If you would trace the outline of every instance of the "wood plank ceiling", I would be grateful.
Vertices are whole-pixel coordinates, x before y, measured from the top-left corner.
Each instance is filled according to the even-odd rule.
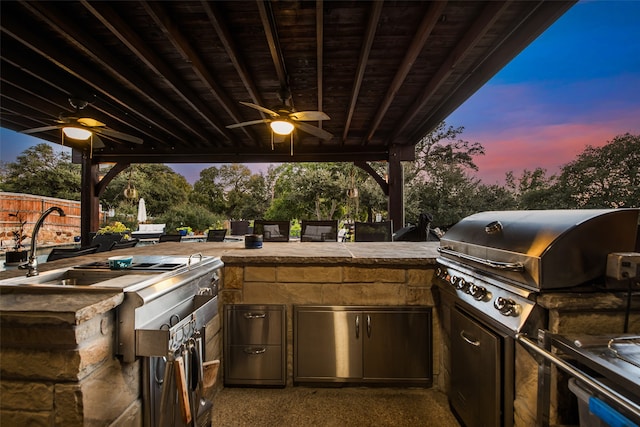
[[[574,1],[455,1],[445,2],[409,1],[85,1],[1,2],[0,126],[18,131],[53,125],[61,116],[90,117],[108,126],[99,136],[102,142],[93,144],[92,162],[151,163],[289,162],[294,161],[383,161],[412,159],[415,144],[462,103],[570,7]],[[230,129],[226,126],[268,117],[259,110],[242,105],[241,101],[272,108],[282,103],[278,96],[290,91],[289,108],[299,111],[324,111],[331,119],[306,123],[331,133],[331,139],[323,139],[300,129],[295,130],[293,155],[288,141],[274,140],[266,123]],[[61,130],[55,129],[32,134],[48,141],[62,143]],[[143,139],[141,144],[114,137],[109,129]],[[65,138],[65,144],[86,152],[89,144]],[[68,98],[83,100],[89,105],[75,113]]]

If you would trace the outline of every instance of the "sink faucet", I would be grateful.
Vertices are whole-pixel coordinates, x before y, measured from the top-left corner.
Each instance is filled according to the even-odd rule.
[[[37,245],[37,236],[40,229],[46,217],[51,213],[55,211],[62,217],[66,216],[65,212],[61,208],[57,207],[51,207],[42,213],[36,222],[32,235],[31,244],[31,252],[27,262],[25,264],[21,264],[19,268],[28,270],[27,277],[37,276],[39,274],[38,269],[38,265],[36,257]]]

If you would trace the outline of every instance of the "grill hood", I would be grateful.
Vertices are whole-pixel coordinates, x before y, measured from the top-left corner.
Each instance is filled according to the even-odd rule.
[[[463,219],[446,232],[439,242],[441,257],[463,263],[488,274],[524,287],[535,290],[571,287],[593,281],[605,275],[607,255],[613,252],[629,252],[634,250],[640,209],[612,209],[607,210],[539,210],[517,211],[492,211],[475,214]]]

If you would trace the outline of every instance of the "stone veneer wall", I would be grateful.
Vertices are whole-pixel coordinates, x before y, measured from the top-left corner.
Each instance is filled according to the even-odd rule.
[[[293,328],[292,305],[297,304],[342,305],[373,305],[396,306],[408,305],[435,306],[431,288],[434,269],[434,265],[416,266],[391,266],[379,267],[375,265],[311,265],[307,264],[249,265],[235,265],[232,260],[225,259],[223,287],[219,292],[222,312],[222,304],[287,304],[287,385],[292,385],[293,371]],[[439,351],[440,329],[438,317],[433,311],[433,359],[434,387],[440,386],[439,379],[440,356]]]
[[[33,313],[2,315],[2,349],[0,353],[1,383],[0,418],[2,425],[13,426],[132,426],[141,425],[140,378],[140,362],[125,364],[114,356],[115,313],[113,309],[103,313]]]
[[[143,423],[142,390],[142,363],[140,359],[132,363],[124,363],[114,355],[115,331],[115,308],[100,314],[97,306],[83,312],[68,313],[26,312],[2,315],[0,362],[1,373],[0,388],[0,426],[27,426],[32,427],[75,426],[141,427]],[[208,360],[219,359],[221,354],[220,346],[221,336],[219,314],[206,325],[207,340],[205,353]],[[208,390],[206,397],[211,399],[221,384],[219,380],[217,386]],[[18,305],[21,296],[3,294],[1,298],[15,298]]]

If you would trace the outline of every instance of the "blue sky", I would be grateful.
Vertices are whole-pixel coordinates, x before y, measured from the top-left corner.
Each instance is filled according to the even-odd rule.
[[[505,172],[512,171],[518,176],[526,169],[545,168],[549,174],[558,172],[561,166],[571,161],[588,145],[599,146],[624,133],[640,134],[640,0],[610,1],[581,1],[573,7],[481,89],[446,119],[447,124],[466,128],[461,138],[473,142],[480,142],[485,148],[486,155],[476,158],[479,170],[475,175],[487,184],[504,183]],[[0,160],[11,163],[20,152],[42,140],[3,129],[0,132]],[[191,184],[198,179],[200,170],[210,165],[169,165],[177,172],[184,175]],[[267,169],[265,165],[251,165],[252,169]]]
[[[561,166],[573,160],[587,145],[600,146],[624,133],[640,134],[640,1],[583,1],[574,6],[472,97],[447,118],[447,123],[454,126],[464,126],[463,140],[482,143],[487,154],[475,160],[480,169],[477,175],[487,184],[502,183],[506,172],[512,171],[518,176],[526,169],[545,168],[549,174],[558,172]]]

